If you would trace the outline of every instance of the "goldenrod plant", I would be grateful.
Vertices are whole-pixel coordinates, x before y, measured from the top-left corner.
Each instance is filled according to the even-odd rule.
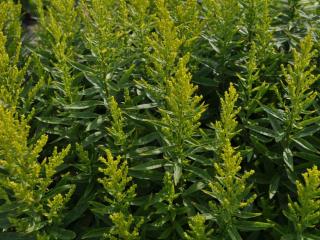
[[[201,16],[202,12],[200,3],[197,1],[187,0],[185,1],[165,1],[167,5],[173,20],[175,23],[178,32],[179,38],[184,39],[183,46],[184,50],[191,50],[199,39],[205,23],[206,22],[201,20]]]
[[[37,120],[43,124],[51,127],[58,139],[69,138],[73,138],[72,133],[74,130],[73,123],[79,120],[77,111],[79,103],[83,98],[79,91],[80,91],[76,76],[71,63],[77,55],[77,51],[79,46],[77,41],[80,29],[78,11],[74,8],[76,2],[73,0],[64,1],[56,0],[49,3],[39,0],[34,1],[37,8],[37,17],[39,22],[35,28],[36,36],[34,40],[30,45],[30,48],[33,53],[33,67],[40,73],[32,75],[32,88],[41,87],[38,99],[31,104],[36,110]],[[55,124],[64,122],[69,127],[64,131],[54,129]],[[51,102],[51,108],[46,108],[42,103],[45,102]],[[38,43],[37,39],[46,39]],[[73,144],[79,139],[74,138]],[[45,111],[38,110],[45,108]],[[66,109],[71,112],[65,112]]]
[[[183,238],[182,226],[183,220],[178,216],[182,214],[178,212],[183,209],[178,202],[178,200],[181,195],[178,190],[175,186],[173,174],[166,172],[163,178],[163,185],[161,190],[151,199],[146,203],[145,207],[148,209],[153,209],[154,213],[150,214],[149,218],[153,220],[146,231],[149,231],[149,236],[156,236],[157,233],[159,239],[168,239],[166,238],[176,239]]]
[[[126,1],[111,1],[97,0],[92,2],[81,1],[79,8],[80,15],[84,26],[81,36],[85,47],[89,52],[91,57],[85,58],[86,64],[92,66],[92,69],[82,68],[86,75],[89,82],[93,85],[102,88],[100,93],[104,98],[105,102],[108,97],[115,95],[126,87],[133,86],[126,77],[126,71],[138,73],[141,66],[145,46],[146,36],[150,30],[149,22],[151,17],[148,15],[149,9],[149,1],[130,1],[130,3]]]
[[[1,58],[0,69],[1,73],[0,80],[0,102],[1,102],[12,107],[16,107],[20,99],[20,95],[22,91],[22,84],[24,83],[27,69],[29,64],[28,61],[23,65],[21,66],[20,62],[21,56],[21,28],[19,18],[21,10],[21,6],[13,3],[13,1],[9,1],[7,2],[0,2],[0,60]]]
[[[39,30],[39,34],[43,34],[46,41],[43,42],[42,51],[44,52],[39,52],[40,55],[46,51],[52,54],[52,59],[56,59],[47,64],[53,64],[51,72],[55,79],[50,83],[57,86],[55,88],[59,95],[63,96],[65,101],[68,103],[74,103],[78,89],[74,86],[78,86],[73,83],[75,80],[73,75],[71,75],[72,67],[68,62],[74,58],[76,51],[74,44],[75,40],[75,36],[79,30],[77,11],[74,8],[75,2],[74,0],[62,1],[58,0],[50,1],[50,4],[48,8],[47,15],[44,13],[42,0],[38,0],[37,3],[39,15],[39,20],[41,28]]]
[[[176,70],[178,60],[185,55],[192,49],[196,41],[200,36],[204,23],[200,18],[200,12],[198,4],[194,1],[183,1],[179,2],[162,0],[155,2],[155,15],[153,23],[155,30],[157,31],[151,32],[147,38],[147,44],[148,48],[145,48],[145,54],[147,58],[147,64],[146,68],[147,74],[146,78],[138,83],[143,86],[154,99],[160,103],[163,98],[162,94],[164,89],[163,82],[173,76]]]
[[[0,239],[59,239],[63,240],[72,239],[166,239],[170,240],[193,239],[257,240],[300,239],[320,239],[318,196],[320,140],[319,109],[319,61],[320,6],[317,0],[81,0],[0,0]]]
[[[232,74],[228,69],[232,68],[234,64],[234,58],[232,57],[233,53],[239,44],[240,39],[236,36],[239,30],[239,25],[241,25],[243,20],[240,1],[230,0],[223,1],[217,0],[208,0],[204,2],[206,9],[206,27],[204,33],[204,37],[209,43],[210,48],[207,49],[215,59],[214,63],[207,62],[210,64],[215,64],[214,77],[211,81],[215,81],[217,85],[224,84],[224,86],[228,85],[227,80],[222,81],[222,76],[226,75],[230,78]]]
[[[178,65],[175,76],[165,81],[166,103],[165,108],[160,110],[162,117],[161,121],[162,125],[161,131],[163,135],[163,141],[169,148],[166,152],[168,160],[172,162],[173,166],[174,180],[176,185],[178,184],[183,172],[183,166],[188,164],[188,160],[187,158],[192,148],[192,141],[197,133],[199,134],[200,119],[206,107],[201,103],[202,97],[195,95],[196,87],[191,82],[191,75],[187,70],[186,65],[190,56],[186,55],[185,57],[180,59]],[[194,147],[196,149],[196,143]]]
[[[39,239],[59,239],[58,235],[62,232],[71,235],[68,231],[58,226],[63,226],[63,212],[74,191],[75,187],[70,184],[68,188],[62,189],[49,190],[49,186],[54,184],[54,179],[59,167],[63,162],[68,153],[70,146],[67,147],[60,152],[56,149],[50,157],[40,160],[40,155],[47,141],[48,137],[44,135],[32,145],[28,141],[30,127],[28,126],[27,121],[24,117],[18,117],[14,110],[6,109],[1,103],[0,108],[0,145],[1,173],[0,177],[1,181],[1,196],[4,201],[1,205],[1,222],[5,223],[2,232],[16,232],[28,237],[28,235],[38,236]]]
[[[248,54],[248,58],[244,66],[246,72],[238,75],[240,81],[238,85],[239,87],[239,98],[241,101],[244,108],[239,114],[241,118],[243,124],[249,124],[249,120],[251,115],[255,112],[262,98],[269,88],[266,82],[262,82],[259,75],[260,71],[258,67],[258,63],[257,56],[258,55],[257,50],[256,44],[253,42],[251,46],[250,50]]]
[[[219,232],[216,234],[221,234],[221,237],[228,235],[230,239],[236,239],[240,238],[239,230],[252,227],[262,228],[260,229],[271,227],[268,223],[251,222],[247,221],[242,222],[241,217],[241,211],[246,211],[250,205],[252,205],[257,196],[256,194],[250,194],[250,186],[248,183],[248,178],[254,174],[253,170],[240,174],[242,158],[240,152],[237,152],[233,146],[231,140],[237,133],[237,122],[236,117],[240,110],[241,109],[235,107],[236,102],[238,99],[238,95],[233,85],[230,85],[229,89],[221,101],[221,108],[220,121],[217,121],[213,126],[216,132],[217,148],[216,152],[219,159],[214,165],[216,172],[216,181],[212,181],[209,185],[211,191],[207,193],[215,198],[216,202],[210,202],[209,204],[212,211],[213,218],[219,226]]]
[[[217,146],[218,156],[222,152],[223,148],[230,143],[232,138],[237,134],[237,127],[238,123],[236,117],[240,110],[240,108],[236,108],[236,102],[238,99],[238,94],[236,91],[235,87],[231,84],[227,92],[225,92],[224,98],[220,99],[221,106],[220,115],[220,121],[218,121],[212,126],[215,130]]]
[[[289,195],[288,197],[289,199],[288,208],[284,210],[284,214],[293,225],[293,233],[288,233],[283,236],[283,239],[306,239],[310,238],[313,239],[317,239],[319,235],[319,231],[316,226],[320,223],[320,202],[319,198],[320,176],[320,172],[318,167],[314,166],[302,174],[303,178],[303,182],[296,180],[297,194],[297,200],[293,201]]]
[[[253,152],[258,153],[258,156],[267,158],[271,160],[272,164],[267,165],[262,163],[261,166],[265,169],[267,178],[265,178],[269,184],[268,194],[270,199],[274,198],[282,188],[286,189],[296,182],[299,173],[306,167],[311,167],[315,163],[318,152],[318,148],[313,143],[318,140],[314,135],[318,130],[319,127],[317,123],[318,119],[316,107],[314,103],[318,93],[314,89],[314,84],[318,81],[319,77],[315,72],[315,66],[312,61],[317,53],[313,49],[313,44],[312,35],[308,34],[305,38],[300,41],[300,45],[298,49],[293,49],[293,62],[286,67],[282,66],[283,80],[281,82],[282,89],[278,87],[273,86],[277,102],[273,104],[265,104],[261,105],[262,110],[267,114],[268,123],[266,125],[259,120],[260,124],[252,125],[248,126],[251,132],[250,137],[253,144]],[[281,201],[281,198],[276,197],[277,201]],[[284,170],[279,171],[279,166]],[[268,172],[272,172],[271,178]]]
[[[7,38],[0,29],[0,60],[1,58],[0,69],[1,73],[0,80],[0,100],[2,104],[8,105],[12,107],[16,107],[19,101],[20,95],[22,91],[22,87],[28,66],[28,63],[22,68],[18,66],[20,57],[19,58],[20,52],[20,44],[18,47],[14,56],[10,57],[7,51],[6,45],[7,41]]]
[[[191,230],[188,230],[185,234],[185,239],[188,240],[204,240],[213,239],[215,238],[210,238],[210,234],[214,231],[212,229],[208,231],[206,228],[205,221],[206,221],[205,216],[199,214],[190,218],[189,222],[189,226]]]
[[[20,21],[21,9],[21,5],[19,4],[15,4],[14,1],[10,0],[8,1],[0,1],[0,29],[7,38],[7,42],[6,44],[8,53],[10,57],[16,56],[18,59],[20,56],[20,50],[22,30]]]
[[[124,129],[125,125],[125,119],[122,112],[117,103],[114,97],[111,97],[109,101],[110,111],[112,119],[111,126],[107,130],[113,138],[114,142],[114,144],[119,146],[121,147],[125,147],[126,145],[127,139],[129,136],[125,133]]]
[[[148,74],[148,82],[147,79],[139,81],[139,85],[146,89],[147,93],[151,96],[153,101],[155,101],[159,104],[163,104],[163,100],[165,92],[164,85],[165,81],[173,75],[176,69],[176,62],[179,57],[180,49],[183,43],[183,39],[180,38],[174,21],[171,16],[169,11],[166,6],[167,1],[161,0],[156,2],[156,8],[155,27],[157,31],[151,33],[147,38],[149,48],[146,48],[146,56],[148,61],[147,63],[146,70]]]
[[[132,202],[136,195],[135,191],[136,185],[132,183],[132,178],[128,176],[128,168],[126,160],[122,160],[120,156],[114,158],[110,150],[106,150],[107,159],[101,157],[100,160],[103,164],[105,166],[98,169],[105,176],[97,180],[103,185],[105,195],[104,199],[107,205],[106,212],[113,224],[111,227],[109,232],[104,234],[102,238],[105,239],[123,239],[134,240],[139,239],[139,228],[143,221],[143,219],[135,219],[129,211]]]
[[[272,157],[283,159],[283,164],[287,170],[287,175],[292,182],[295,182],[296,175],[294,173],[295,163],[293,153],[294,149],[298,147],[298,151],[317,152],[317,150],[308,142],[308,138],[317,130],[318,126],[314,124],[317,118],[312,116],[313,112],[312,102],[316,99],[317,93],[311,88],[319,77],[313,74],[315,67],[311,62],[316,53],[312,48],[313,46],[311,33],[301,40],[299,50],[293,50],[293,65],[288,65],[287,68],[282,67],[284,79],[282,83],[285,96],[279,96],[281,102],[279,105],[283,108],[275,108],[267,106],[261,106],[268,115],[273,130],[260,126],[252,126],[248,127],[254,132],[254,138],[261,142],[266,142],[268,138],[272,138],[281,144],[281,148],[276,151],[283,151],[279,156],[275,155]],[[259,149],[263,147],[256,144]],[[278,93],[281,90],[277,89]]]
[[[313,43],[312,36],[313,35],[309,34],[301,41],[299,50],[293,49],[293,59],[294,63],[293,66],[289,65],[288,64],[287,68],[283,68],[283,74],[285,78],[286,88],[286,94],[287,92],[290,108],[286,103],[285,111],[288,116],[289,126],[288,125],[289,131],[295,125],[296,125],[301,118],[301,114],[308,109],[308,108],[314,100],[317,94],[311,87],[319,78],[319,76],[314,75],[313,72],[317,66],[312,63],[312,59],[317,53],[313,48]]]
[[[264,0],[262,1],[258,1],[257,12],[257,19],[255,24],[256,34],[255,38],[253,39],[256,44],[257,52],[257,58],[261,61],[261,65],[262,69],[269,68],[268,64],[271,64],[271,66],[274,66],[273,62],[271,62],[270,58],[276,62],[276,58],[274,58],[273,32],[272,25],[272,16],[270,12],[271,11],[272,1],[268,0]]]

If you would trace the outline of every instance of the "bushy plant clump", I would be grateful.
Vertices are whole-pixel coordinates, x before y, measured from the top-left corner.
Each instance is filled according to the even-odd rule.
[[[208,239],[289,240],[320,239],[320,103],[318,94],[320,79],[319,65],[320,3],[316,0],[200,0],[34,0],[26,1],[0,0],[0,239],[63,239],[121,239],[126,240],[169,239],[204,240]]]

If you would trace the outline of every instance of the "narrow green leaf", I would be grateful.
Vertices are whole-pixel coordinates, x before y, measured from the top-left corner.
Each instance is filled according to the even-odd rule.
[[[248,212],[242,211],[244,212],[241,212],[235,215],[239,218],[244,219],[248,219],[257,217],[262,215],[262,213],[252,212]]]
[[[261,105],[262,109],[267,113],[274,117],[283,122],[284,121],[285,121],[284,113],[276,109],[272,109],[264,105]]]
[[[247,128],[262,135],[269,137],[276,138],[277,136],[277,135],[273,130],[263,127],[259,126],[255,126],[252,125],[248,126],[247,127]]]
[[[83,119],[91,119],[99,117],[99,114],[98,114],[91,112],[73,112],[67,115],[68,118]]]
[[[62,125],[63,125],[67,124],[65,120],[66,119],[54,117],[48,117],[42,116],[44,117],[36,117],[36,119],[37,119],[41,122],[49,124]]]
[[[66,192],[70,190],[73,186],[72,184],[68,184],[60,186],[54,188],[47,192],[45,196],[44,195],[43,200],[51,198],[56,195],[60,193]]]
[[[182,175],[182,166],[178,163],[174,163],[174,174],[173,174],[175,186],[176,185],[178,184],[180,179]]]
[[[98,132],[93,133],[84,139],[83,144],[84,147],[88,146],[92,144],[94,144],[99,141],[99,140],[105,136],[106,135],[102,132],[100,131],[96,131]]]
[[[274,175],[271,180],[271,182],[269,186],[269,199],[272,199],[274,197],[278,190],[279,185],[280,177],[279,175]]]
[[[88,184],[84,193],[84,195],[83,193],[78,201],[70,211],[66,212],[64,220],[64,224],[68,225],[73,222],[77,220],[89,207],[89,202],[94,199],[95,196],[92,191],[93,190],[95,186],[93,182],[89,184]]]
[[[304,149],[315,153],[319,153],[319,152],[314,146],[304,139],[300,138],[299,139],[295,138],[292,138],[292,139],[296,144]]]
[[[304,159],[308,161],[315,162],[313,163],[318,163],[319,159],[319,155],[317,154],[312,153],[308,152],[301,151],[303,152],[296,152],[295,151],[294,156],[300,157],[298,158]]]
[[[307,240],[320,240],[320,234],[318,233],[317,235],[309,233],[305,233],[304,236],[306,239]]]
[[[159,172],[155,171],[136,171],[129,169],[128,174],[130,176],[135,178],[148,180],[155,181],[161,181],[163,178],[163,174]]]
[[[156,132],[151,132],[153,133],[150,133],[140,138],[135,142],[134,141],[134,145],[139,145],[137,146],[144,145],[145,145],[152,142],[158,138],[159,136],[160,135]]]
[[[207,185],[202,182],[196,182],[194,183],[187,189],[183,192],[182,196],[184,196],[184,197],[189,195],[193,193],[203,189],[203,188]]]
[[[60,239],[63,240],[70,240],[75,238],[76,236],[76,235],[73,231],[64,229],[63,228],[53,227],[47,231],[49,232],[49,233],[56,238],[60,240]]]
[[[95,73],[95,70],[87,65],[82,64],[77,61],[73,61],[69,59],[69,62],[72,66],[80,71],[84,72]]]
[[[270,228],[271,228],[275,225],[274,224],[265,222],[261,222],[247,221],[238,221],[236,224],[237,229],[241,230],[242,231],[257,231],[264,230]]]
[[[290,149],[289,148],[285,148],[283,152],[283,158],[286,165],[293,173],[294,170],[293,159],[293,155]]]
[[[147,146],[145,147],[136,149],[135,152],[136,155],[139,156],[145,156],[158,155],[162,153],[163,153],[164,149],[163,147],[151,146]]]
[[[150,109],[155,108],[159,105],[156,103],[149,103],[147,104],[142,104],[125,108],[125,110],[137,110]]]
[[[314,126],[305,127],[301,130],[297,132],[294,136],[296,138],[301,138],[309,136],[313,136],[313,134],[314,134],[320,130],[320,125],[312,125]]]
[[[160,168],[164,166],[165,162],[165,160],[161,159],[157,160],[152,160],[142,164],[134,166],[130,168],[131,170],[140,171],[151,170]]]
[[[64,106],[65,110],[82,110],[95,107],[96,106],[104,106],[104,103],[100,101],[94,100],[88,100],[86,101],[82,101],[78,102],[68,105]]]
[[[88,230],[81,238],[82,239],[88,239],[95,238],[93,239],[99,238],[99,239],[103,238],[104,234],[106,234],[108,231],[109,230],[105,227],[101,228],[97,228]]]
[[[186,165],[185,170],[190,172],[206,181],[206,182],[210,182],[212,179],[212,178],[209,173],[205,170],[197,167],[191,166],[187,166]]]
[[[232,240],[242,240],[242,238],[238,231],[237,230],[237,229],[232,226],[227,228],[227,232],[229,236]]]
[[[94,130],[101,129],[101,127],[105,122],[106,120],[107,122],[107,117],[103,116],[98,116],[96,119],[88,123],[88,124],[85,131],[90,131]]]
[[[300,122],[299,121],[299,126],[303,127],[307,127],[305,126],[315,123],[320,123],[320,116],[316,116],[318,117],[311,118],[306,120],[304,120]]]

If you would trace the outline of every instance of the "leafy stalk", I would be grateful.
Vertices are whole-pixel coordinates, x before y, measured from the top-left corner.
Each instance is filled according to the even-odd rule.
[[[215,198],[217,202],[210,202],[210,206],[215,220],[219,226],[220,234],[228,235],[232,239],[238,239],[240,235],[237,231],[237,216],[241,216],[241,211],[252,204],[256,197],[256,195],[249,196],[250,188],[248,185],[248,178],[254,174],[253,170],[240,175],[242,158],[240,153],[235,150],[231,143],[231,141],[237,132],[236,129],[237,125],[236,116],[241,109],[235,107],[238,95],[233,85],[230,85],[228,92],[225,92],[224,99],[221,99],[221,108],[220,121],[217,121],[213,126],[216,132],[217,148],[217,153],[220,160],[214,164],[216,172],[216,181],[212,181],[209,185],[211,190],[209,194]]]
[[[104,199],[110,209],[109,216],[113,224],[109,232],[104,235],[104,239],[123,239],[134,240],[139,239],[139,229],[144,220],[137,221],[132,215],[129,210],[131,203],[136,195],[135,191],[136,187],[136,184],[131,184],[132,178],[128,176],[128,168],[127,163],[124,159],[123,162],[120,156],[114,159],[110,151],[106,149],[107,158],[100,157],[100,161],[103,163],[104,167],[99,168],[99,171],[105,176],[98,180],[103,186],[106,195]]]
[[[50,193],[49,186],[55,184],[54,177],[57,172],[57,168],[62,165],[68,153],[70,146],[58,153],[57,148],[50,157],[39,162],[39,156],[47,141],[47,136],[43,135],[34,145],[28,145],[29,127],[25,118],[20,118],[11,110],[6,109],[0,104],[0,160],[2,171],[0,175],[1,183],[0,187],[5,196],[6,201],[0,206],[6,210],[6,218],[11,222],[5,230],[10,232],[10,228],[14,228],[18,232],[26,234],[42,234],[50,236],[50,226],[57,226],[62,223],[63,215],[61,215],[72,195],[74,190],[74,186],[70,186],[68,191],[65,195],[60,191]]]
[[[283,211],[284,215],[290,220],[293,225],[295,233],[293,233],[286,235],[287,238],[292,237],[289,239],[298,239],[300,240],[305,239],[309,236],[307,235],[308,229],[316,229],[318,224],[320,223],[320,202],[319,198],[320,190],[320,172],[316,166],[312,167],[314,168],[309,169],[304,173],[302,175],[305,183],[296,180],[297,194],[297,201],[293,201],[289,195],[288,197],[289,201],[287,209]]]

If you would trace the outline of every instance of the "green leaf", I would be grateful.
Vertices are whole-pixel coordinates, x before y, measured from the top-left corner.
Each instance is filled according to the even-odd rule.
[[[319,152],[314,146],[304,139],[300,138],[299,139],[295,138],[292,138],[292,139],[296,144],[304,149],[315,153],[319,153]]]
[[[257,217],[262,215],[262,213],[254,212],[249,212],[243,211],[241,212],[236,214],[237,217],[243,219],[248,219]]]
[[[163,174],[159,172],[155,171],[136,171],[129,169],[128,174],[130,176],[135,178],[148,180],[155,181],[161,181],[163,178]]]
[[[308,161],[314,162],[315,164],[318,163],[319,159],[319,155],[312,153],[303,151],[301,152],[296,152],[295,151],[294,156],[300,157],[298,158],[304,159]]]
[[[83,144],[84,147],[94,144],[104,137],[105,135],[106,134],[100,131],[96,132],[95,132],[85,138],[82,144]]]
[[[150,109],[155,108],[159,105],[156,103],[149,103],[147,104],[142,104],[138,105],[125,108],[123,109],[126,110],[137,110]]]
[[[208,172],[207,171],[207,170],[192,166],[187,166],[186,165],[185,170],[190,172],[199,177],[207,182],[209,182],[213,179],[212,178]]]
[[[90,119],[94,118],[95,119],[101,115],[91,112],[72,112],[70,113],[69,113],[67,117],[69,118],[82,119]]]
[[[285,148],[283,152],[283,158],[286,165],[293,173],[294,170],[293,159],[293,155],[290,149],[289,148]]]
[[[307,240],[320,240],[320,236],[318,233],[317,235],[309,233],[305,233],[303,234],[306,239]]]
[[[98,106],[104,106],[104,103],[100,101],[94,100],[88,100],[86,101],[82,101],[74,103],[69,105],[65,105],[64,108],[66,110],[82,110],[95,107]]]
[[[232,240],[242,240],[242,237],[241,236],[237,230],[237,229],[232,226],[231,227],[227,227],[227,232],[229,236]]]
[[[107,117],[103,116],[98,116],[96,119],[88,123],[85,131],[90,131],[94,130],[101,129],[103,125],[108,119]]]
[[[90,229],[80,238],[83,239],[87,239],[96,238],[94,239],[99,238],[99,239],[102,238],[108,231],[108,230],[105,226],[104,228],[100,228]]]
[[[169,226],[170,227],[168,227],[163,231],[162,232],[158,239],[168,239],[173,231],[174,230],[173,228]]]
[[[59,125],[63,125],[68,124],[64,121],[66,120],[62,118],[52,117],[37,117],[35,118],[44,123]]]
[[[265,112],[281,121],[282,122],[286,121],[285,120],[285,116],[284,113],[279,110],[275,109],[272,109],[264,105],[261,105],[262,108]]]
[[[132,170],[139,171],[151,170],[160,168],[164,166],[165,162],[165,160],[161,159],[157,160],[151,160],[145,163],[131,167],[130,169]]]
[[[248,126],[247,127],[247,128],[255,132],[268,137],[276,138],[277,136],[277,135],[274,131],[264,127],[259,126],[255,126],[252,125]]]
[[[204,86],[209,87],[216,87],[217,83],[211,78],[203,77],[204,76],[199,76],[194,79],[193,80],[194,83]]]
[[[48,230],[48,233],[52,234],[50,235],[52,236],[60,240],[60,239],[63,240],[70,240],[75,238],[76,236],[76,235],[73,231],[64,229],[63,228],[53,227]]]
[[[297,138],[301,138],[309,136],[313,136],[313,134],[314,134],[320,130],[320,125],[312,125],[314,126],[305,127],[301,130],[294,134],[294,137]]]
[[[157,155],[162,154],[166,147],[149,146],[147,146],[145,147],[139,148],[135,150],[134,154],[138,156],[148,156]]]
[[[202,182],[196,182],[194,183],[187,189],[182,193],[182,196],[186,197],[187,196],[191,194],[200,190],[201,190],[206,187],[206,186],[207,185]]]
[[[306,120],[304,120],[300,122],[299,121],[299,126],[303,127],[307,127],[305,126],[315,123],[320,123],[320,116],[316,116],[318,117],[311,118]]]
[[[95,186],[94,182],[88,184],[84,193],[84,195],[83,193],[78,201],[71,210],[65,213],[65,216],[63,221],[65,225],[68,225],[80,218],[85,211],[89,208],[89,202],[94,199],[95,196],[92,191],[93,190]]]
[[[271,180],[271,182],[269,186],[269,199],[272,199],[274,197],[278,190],[280,178],[281,177],[277,174],[278,175],[274,175]]]
[[[173,176],[175,185],[178,185],[180,179],[182,175],[182,168],[181,164],[175,162],[174,165],[174,172]]]
[[[69,59],[69,63],[75,68],[82,72],[84,72],[95,73],[96,71],[92,68],[87,65],[82,64],[77,61],[78,62],[74,61],[73,61]]]
[[[242,231],[257,231],[264,230],[270,228],[271,228],[275,225],[274,224],[265,222],[261,222],[247,221],[237,221],[235,224],[237,228],[238,229]]]
[[[159,135],[157,132],[151,132],[153,133],[145,134],[147,135],[140,137],[136,142],[135,140],[134,145],[140,146],[141,145],[145,145],[154,141],[157,139],[158,139]]]

